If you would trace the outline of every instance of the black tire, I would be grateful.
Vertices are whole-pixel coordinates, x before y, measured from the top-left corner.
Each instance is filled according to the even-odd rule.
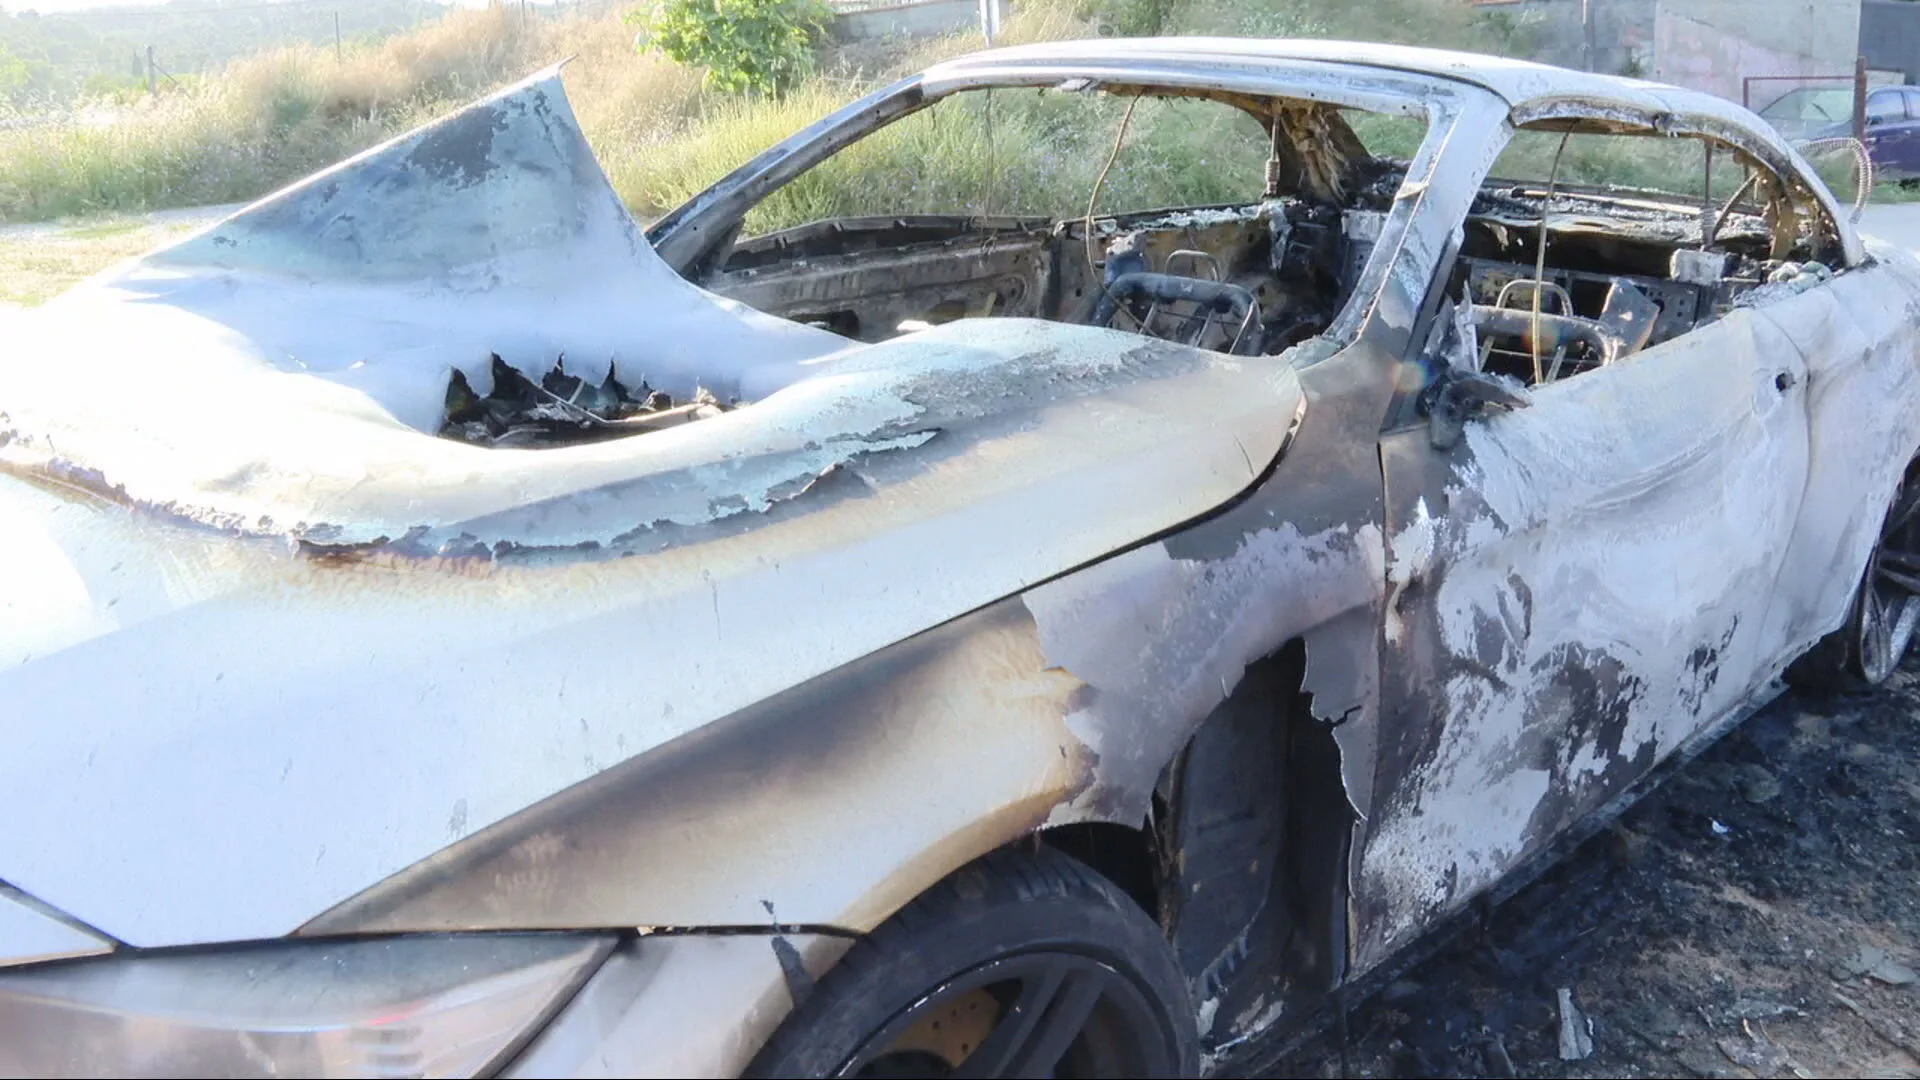
[[[1169,944],[1157,924],[1114,884],[1067,855],[1045,849],[1032,853],[999,851],[978,860],[931,888],[850,949],[761,1050],[745,1074],[752,1077],[1004,1075],[1125,1076],[1198,1075],[1195,1011]]]
[[[1803,689],[1833,693],[1867,689],[1885,682],[1904,657],[1920,624],[1920,463],[1911,463],[1883,518],[1879,539],[1855,591],[1845,623],[1789,666],[1787,682]]]

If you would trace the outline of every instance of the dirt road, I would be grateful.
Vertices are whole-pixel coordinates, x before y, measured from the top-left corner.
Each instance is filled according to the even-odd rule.
[[[1872,205],[1867,208],[1858,227],[1863,234],[1879,238],[1911,251],[1920,252],[1920,203]]]

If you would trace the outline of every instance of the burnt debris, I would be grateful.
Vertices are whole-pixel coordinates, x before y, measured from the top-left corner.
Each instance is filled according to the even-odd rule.
[[[439,436],[493,448],[539,448],[587,443],[639,434],[721,414],[729,409],[703,388],[691,400],[677,404],[668,393],[650,388],[644,380],[634,389],[620,381],[610,364],[605,379],[598,384],[566,372],[564,355],[537,383],[496,354],[491,356],[492,389],[484,396],[477,394],[462,371],[451,372],[445,400],[445,418]]]

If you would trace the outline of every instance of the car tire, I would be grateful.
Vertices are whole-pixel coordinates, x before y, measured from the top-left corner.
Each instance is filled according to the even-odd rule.
[[[1834,692],[1864,689],[1884,683],[1901,662],[1920,626],[1920,461],[1910,464],[1884,515],[1879,537],[1854,593],[1846,619],[1841,628],[1823,638],[1788,669],[1788,682],[1805,689]]]
[[[1159,926],[1118,887],[1082,863],[1055,850],[995,852],[958,871],[919,897],[854,946],[806,997],[753,1061],[745,1075],[759,1077],[887,1076],[1194,1076],[1199,1071],[1194,1008],[1169,944]]]

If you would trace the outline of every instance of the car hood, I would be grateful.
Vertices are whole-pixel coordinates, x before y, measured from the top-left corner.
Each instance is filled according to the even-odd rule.
[[[120,941],[146,947],[282,936],[359,891],[506,816],[804,680],[1216,509],[1246,489],[1277,456],[1302,407],[1298,382],[1283,360],[1223,356],[1100,329],[1018,320],[973,320],[867,347],[741,308],[681,281],[648,248],[588,152],[553,71],[279,193],[189,240],[101,277],[16,322],[0,367],[0,792],[0,880]],[[564,355],[683,393],[697,383],[753,402],[724,416],[625,440],[551,450],[484,449],[433,437],[451,370],[483,383],[490,353],[534,375]]]
[[[1852,121],[1829,122],[1819,121],[1801,121],[1788,126],[1775,125],[1782,135],[1797,147],[1809,143],[1852,138]]]

